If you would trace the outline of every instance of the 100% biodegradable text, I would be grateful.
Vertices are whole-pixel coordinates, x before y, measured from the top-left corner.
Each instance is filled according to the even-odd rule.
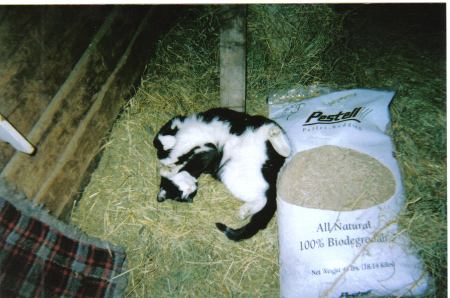
[[[352,238],[348,236],[341,238],[330,237],[325,239],[321,238],[312,239],[304,241],[299,241],[300,251],[312,250],[327,247],[352,246],[360,247],[361,246],[370,243],[383,243],[389,241],[387,235],[381,233],[374,238],[368,237],[358,237]]]

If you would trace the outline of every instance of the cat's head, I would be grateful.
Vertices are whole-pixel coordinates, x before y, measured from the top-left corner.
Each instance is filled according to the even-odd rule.
[[[162,202],[167,199],[171,199],[176,201],[192,203],[197,191],[198,186],[197,179],[192,176],[186,171],[184,171],[171,175],[161,175],[161,180],[159,192],[157,196],[158,202]]]
[[[197,146],[193,148],[187,153],[178,158],[178,163],[163,166],[160,170],[161,179],[160,188],[157,198],[159,202],[169,199],[182,202],[193,202],[193,199],[197,192],[198,185],[197,180],[202,173],[212,174],[214,175],[218,170],[220,161],[222,156],[215,145],[210,143],[201,146]]]

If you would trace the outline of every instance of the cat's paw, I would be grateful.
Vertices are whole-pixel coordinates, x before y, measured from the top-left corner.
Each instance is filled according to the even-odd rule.
[[[248,216],[252,214],[253,206],[248,203],[245,203],[245,204],[241,206],[238,212],[238,216],[243,220],[247,218]]]
[[[182,166],[172,164],[171,165],[163,166],[160,170],[160,175],[164,177],[171,177],[177,174],[181,167]]]
[[[267,201],[266,198],[262,197],[261,198],[255,199],[251,201],[244,203],[240,208],[238,212],[239,218],[244,219],[251,215],[252,215],[260,211],[265,205]]]

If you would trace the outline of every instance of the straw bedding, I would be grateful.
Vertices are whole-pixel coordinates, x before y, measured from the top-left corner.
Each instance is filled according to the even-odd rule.
[[[219,106],[219,41],[218,6],[188,6],[168,35],[161,37],[155,58],[148,63],[147,70],[135,95],[128,101],[101,150],[102,158],[80,200],[73,206],[72,223],[87,233],[126,247],[129,267],[126,295],[130,297],[275,297],[279,297],[277,226],[274,218],[266,229],[247,241],[236,243],[228,240],[215,228],[214,223],[219,221],[236,228],[245,224],[236,216],[240,203],[230,195],[223,185],[206,175],[200,177],[198,193],[192,205],[169,201],[161,203],[156,202],[159,181],[158,172],[159,166],[151,140],[161,126],[175,115],[186,115]],[[364,5],[343,9],[337,5],[248,5],[247,76],[247,113],[268,115],[264,99],[277,89],[316,84],[344,89],[369,88],[398,85],[398,92],[390,108],[397,156],[403,171],[408,206],[402,217],[403,234],[408,235],[417,248],[420,256],[436,280],[437,290],[434,297],[444,297],[446,293],[446,129],[445,106],[445,36],[420,30],[400,31],[403,27],[390,28],[385,21],[374,27],[375,21],[364,13]]]
[[[300,206],[325,210],[349,211],[368,208],[383,203],[395,194],[396,186],[395,179],[392,173],[388,168],[371,156],[354,150],[331,145],[327,145],[297,153],[281,173],[278,185],[278,195],[289,203]]]

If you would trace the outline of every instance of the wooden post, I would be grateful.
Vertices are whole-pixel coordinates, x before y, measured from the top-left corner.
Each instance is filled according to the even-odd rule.
[[[241,112],[245,112],[246,78],[246,5],[221,5],[220,10],[220,98],[221,106],[229,108]]]

